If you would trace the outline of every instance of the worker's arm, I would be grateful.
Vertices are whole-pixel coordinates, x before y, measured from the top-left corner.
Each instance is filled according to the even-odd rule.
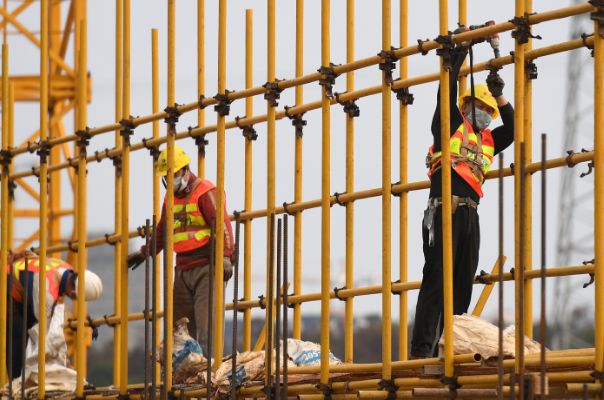
[[[210,190],[201,196],[198,201],[198,206],[207,224],[211,224],[211,218],[216,216],[216,199],[217,189],[215,188]],[[229,217],[226,205],[226,200],[225,198],[224,207],[224,257],[230,257],[234,249],[234,242],[232,226]]]
[[[462,117],[457,104],[457,90],[458,78],[461,67],[466,57],[467,53],[463,52],[461,54],[453,53],[451,59],[452,68],[449,74],[449,79],[450,91],[449,89],[450,137],[454,134],[459,126],[463,123],[463,117]],[[441,151],[441,121],[440,98],[440,85],[437,95],[436,107],[432,122],[431,131],[434,138],[434,151],[437,152]]]
[[[492,136],[494,141],[495,153],[496,154],[500,153],[512,144],[514,140],[514,111],[513,106],[502,96],[494,98],[498,101],[498,106],[503,125],[493,129],[492,132]]]
[[[32,305],[35,317],[40,321],[40,316],[39,303],[40,299],[39,288],[39,273],[33,273],[33,281],[32,290],[30,294],[32,299]],[[50,318],[54,301],[52,294],[48,291],[49,283],[48,278],[46,278],[46,316],[47,320]]]
[[[165,204],[162,206],[161,217],[157,224],[157,232],[153,232],[153,234],[150,238],[150,245],[151,247],[154,239],[156,242],[156,248],[157,254],[163,250],[164,238],[164,220],[166,208]],[[144,244],[140,249],[143,255],[146,254],[146,247]],[[153,256],[150,249],[150,255]]]

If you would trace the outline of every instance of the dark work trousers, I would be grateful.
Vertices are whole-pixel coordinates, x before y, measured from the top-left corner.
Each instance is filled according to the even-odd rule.
[[[22,369],[23,365],[22,360],[22,348],[24,339],[27,343],[29,336],[27,332],[31,328],[37,323],[32,307],[28,305],[27,316],[27,331],[25,332],[23,332],[23,323],[24,315],[23,304],[17,301],[13,297],[13,316],[12,339],[12,373],[13,379],[21,376]],[[8,306],[12,293],[8,293],[7,300],[7,330],[8,328],[8,323],[10,310]],[[8,336],[7,334],[6,343],[6,348],[9,348]],[[8,372],[9,364],[8,355],[6,361],[7,365],[7,374]],[[7,279],[12,279],[9,275]],[[31,305],[31,299],[29,299],[30,305]]]
[[[422,283],[416,307],[415,322],[411,346],[411,355],[418,356],[430,356],[435,339],[441,336],[444,324],[443,309],[443,270],[442,207],[438,207],[434,220],[434,246],[429,248],[429,231],[422,226],[423,248],[425,259]],[[480,241],[479,216],[476,209],[468,206],[459,206],[452,216],[453,282],[454,315],[461,315],[467,311],[471,301],[474,280],[478,265]],[[434,357],[439,349],[435,348]]]

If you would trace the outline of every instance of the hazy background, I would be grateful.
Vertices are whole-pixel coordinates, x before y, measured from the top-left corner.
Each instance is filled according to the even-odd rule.
[[[167,2],[163,0],[132,0],[131,115],[140,116],[151,114],[151,28],[159,29],[161,110],[167,105]],[[88,109],[88,126],[95,127],[114,122],[115,74],[115,1],[88,0],[89,55],[88,62],[93,84],[92,101]],[[533,160],[540,160],[540,133],[548,133],[548,158],[566,156],[563,140],[568,57],[589,57],[589,51],[584,48],[535,60],[540,75],[533,83]],[[254,87],[266,83],[266,1],[228,1],[227,44],[227,89],[236,91],[245,88],[245,9],[254,9]],[[381,102],[378,95],[357,100],[362,115],[355,120],[355,191],[381,186]],[[381,198],[355,201],[355,286],[381,284]],[[180,0],[176,5],[176,101],[180,104],[195,101],[197,96],[197,2]],[[432,141],[430,126],[436,98],[437,82],[410,88],[416,100],[409,108],[409,182],[427,180],[424,157]],[[90,238],[113,232],[114,198],[113,166],[106,161],[88,166],[88,222]],[[131,155],[130,230],[152,217],[151,158],[147,151],[135,151]],[[321,118],[318,110],[305,114],[304,145],[303,200],[321,198]],[[320,291],[320,208],[303,211],[302,265],[304,294]],[[277,121],[276,204],[294,201],[294,129],[288,119]],[[277,2],[276,78],[295,77],[295,0]],[[226,131],[226,187],[228,211],[244,209],[244,140],[239,129]],[[367,0],[356,2],[355,53],[357,59],[375,55],[381,48],[381,3]],[[491,271],[497,257],[497,184],[487,180],[480,208],[482,239],[479,270]],[[420,229],[428,191],[409,193],[409,281],[421,280],[423,261]],[[345,116],[340,106],[333,106],[331,124],[331,193],[345,191]],[[438,0],[409,1],[409,45],[438,35]],[[320,0],[305,1],[304,44],[304,74],[313,73],[320,65]],[[217,93],[217,63],[218,1],[206,1],[206,97]],[[344,285],[345,235],[345,209],[331,208],[331,287]],[[100,302],[90,307],[91,316],[112,314],[112,247],[89,251],[89,267],[104,276],[105,290]],[[39,74],[39,51],[22,35],[9,35],[11,75]],[[253,183],[253,209],[266,209],[266,124],[257,124],[258,139],[254,144]],[[264,219],[253,220],[252,299],[265,292],[266,226]],[[468,24],[481,24],[491,19],[501,23],[514,17],[514,1],[468,0]],[[346,62],[346,17],[344,0],[331,1],[331,60],[337,64]],[[548,173],[548,267],[558,267],[554,264],[560,172],[551,169]],[[39,104],[20,103],[16,107],[16,144],[20,143],[39,127]],[[514,267],[513,208],[513,179],[505,179],[505,270]],[[536,48],[570,40],[568,19],[535,25],[532,32],[544,38],[533,42]],[[569,309],[584,310],[589,320],[594,297],[592,287],[581,289],[585,276],[575,278]],[[533,178],[534,224],[534,267],[540,266],[540,173]],[[439,59],[432,51],[426,56],[416,55],[409,58],[409,78],[438,71]],[[399,200],[392,198],[392,281],[399,279]],[[398,102],[392,98],[392,182],[398,181],[399,143]],[[381,315],[381,297],[376,295],[355,299],[355,319]],[[355,89],[378,85],[382,77],[377,66],[355,72]],[[593,149],[593,106],[589,107],[577,148]],[[216,181],[216,133],[209,133],[205,177]],[[142,267],[131,274],[132,312],[141,312]],[[534,0],[534,11],[542,12],[569,6],[570,0]],[[31,29],[39,30],[39,8],[34,4],[18,19]],[[115,146],[112,133],[92,138],[89,153]],[[16,227],[16,237],[27,237],[37,228],[38,220],[20,219]],[[514,309],[513,283],[505,284],[505,319],[512,322]],[[392,0],[392,45],[399,47],[399,4]],[[513,105],[513,65],[499,72],[507,83],[504,94]],[[317,82],[304,87],[304,102],[320,100],[321,90]],[[476,63],[492,58],[492,48],[486,43],[475,46]],[[72,208],[73,196],[64,170],[62,208]],[[16,171],[28,170],[38,159],[27,154],[16,159]],[[26,192],[17,190],[17,205],[26,209],[38,206]],[[593,73],[585,73],[581,96],[593,98]],[[197,125],[196,111],[181,116],[178,131]],[[514,49],[514,41],[507,31],[501,35],[501,54],[506,55]],[[245,114],[243,99],[233,102],[227,122]],[[282,92],[278,110],[294,105],[294,89]],[[152,136],[151,124],[136,128],[133,143]],[[254,115],[266,114],[266,102],[260,96],[254,97]],[[319,301],[302,305],[305,317],[319,314]],[[578,217],[591,222],[593,201],[586,201]],[[456,2],[450,2],[449,27],[453,31],[458,20]],[[418,291],[409,291],[409,318],[412,323]],[[194,140],[188,139],[177,141],[195,160]],[[497,315],[494,297],[482,314],[491,321]],[[592,191],[593,174],[577,183],[582,191]],[[62,235],[68,238],[72,228],[72,217],[63,218]],[[333,317],[344,315],[343,303],[331,301]],[[206,110],[206,125],[215,124],[216,114],[211,107]],[[398,297],[393,297],[392,320],[399,322]],[[338,77],[334,91],[344,92],[346,78]],[[572,260],[571,266],[593,257],[593,251],[587,250],[584,257]],[[72,112],[65,119],[67,133],[73,132]],[[505,165],[513,161],[513,146],[505,151]],[[132,252],[142,244],[141,239],[130,240]],[[477,83],[485,82],[485,72],[476,74]],[[232,281],[226,293],[227,302],[232,300]],[[577,178],[587,167],[583,165],[575,167]],[[254,308],[253,317],[261,317],[264,313]],[[69,48],[67,59],[73,60],[73,47]],[[535,295],[535,318],[540,308]],[[36,178],[29,177],[27,182],[37,186]],[[472,309],[481,287],[476,287]],[[132,334],[131,345],[141,336]],[[548,296],[550,303],[554,295],[550,289]],[[19,4],[9,2],[9,10]],[[502,123],[494,120],[492,128]],[[554,279],[547,280],[552,289]]]

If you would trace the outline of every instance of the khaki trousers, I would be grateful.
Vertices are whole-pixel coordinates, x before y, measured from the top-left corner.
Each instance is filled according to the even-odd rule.
[[[208,318],[210,271],[209,265],[206,265],[185,271],[175,268],[173,298],[173,319],[174,323],[185,317],[189,319],[188,330],[191,336],[196,338],[202,349],[204,356],[208,356]],[[231,269],[231,263],[229,258],[224,258],[224,270]],[[225,296],[223,296],[223,322],[224,324]],[[227,282],[224,282],[223,294],[226,292]],[[214,284],[214,298],[216,291]],[[211,352],[214,353],[214,347]]]

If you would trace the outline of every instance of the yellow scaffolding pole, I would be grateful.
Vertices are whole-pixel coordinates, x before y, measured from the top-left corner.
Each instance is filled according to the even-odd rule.
[[[198,46],[198,67],[197,71],[198,81],[198,91],[197,96],[199,100],[205,93],[205,0],[197,0],[197,24]],[[198,177],[205,180],[205,149],[203,149],[202,144],[198,144]],[[202,108],[198,108],[198,127],[202,127],[205,126],[205,109]],[[153,112],[158,112],[159,110]]]
[[[518,271],[523,264],[523,262],[520,257],[521,251],[520,247],[523,245],[520,241],[520,213],[521,209],[520,205],[521,181],[521,144],[524,140],[524,80],[525,62],[524,45],[517,39],[515,42],[514,63],[514,75],[515,79],[514,96],[514,100],[516,104],[515,111],[514,125],[515,129],[514,140],[514,164],[518,166],[515,170],[515,258],[515,267]],[[515,326],[516,332],[522,332],[520,317],[524,305],[520,299],[521,291],[522,279],[517,279],[515,286],[515,300],[516,298]],[[516,0],[515,7],[515,17],[524,17],[525,9],[525,0]],[[516,357],[516,373],[523,377],[524,371],[523,366],[520,361],[523,357]],[[523,341],[517,339],[522,336],[519,334],[516,339],[516,354],[519,355],[524,348]],[[519,386],[519,395],[522,396],[523,388]]]
[[[46,332],[47,321],[46,316],[46,289],[46,276],[45,272],[47,256],[46,252],[48,236],[47,224],[48,220],[48,163],[49,148],[40,149],[40,191],[40,235],[39,239],[40,245],[39,274],[39,322],[38,361],[38,399],[45,399],[45,366]],[[40,101],[40,143],[45,143],[48,138],[48,84],[49,80],[48,73],[48,53],[49,49],[48,28],[49,0],[41,0],[40,5]],[[83,350],[77,352],[79,357]]]
[[[463,25],[467,27],[467,0],[458,0],[458,22]],[[458,86],[459,90],[459,94],[465,93],[467,86],[467,76],[463,76],[459,75],[459,84]],[[463,66],[465,66],[467,61],[464,60]]]
[[[604,314],[603,310],[604,294],[604,248],[602,244],[604,240],[604,119],[603,115],[604,109],[604,40],[601,35],[602,26],[595,20],[594,25],[594,147],[595,151],[594,164],[594,230],[595,268],[595,319],[596,323],[595,340],[596,351],[595,370],[604,372]],[[595,398],[602,400],[599,392]],[[596,383],[602,383],[603,379],[597,379]]]
[[[6,346],[7,324],[7,274],[8,226],[8,210],[9,172],[8,165],[2,165],[1,178],[2,191],[1,192],[1,223],[0,266],[0,350],[0,384],[6,384]],[[3,43],[2,50],[2,98],[8,98],[9,94],[8,76],[8,45]],[[8,150],[8,104],[3,102],[2,107],[2,151]]]
[[[391,295],[391,185],[391,89],[386,80],[387,71],[383,70],[382,75],[382,360],[383,364],[382,373],[382,378],[386,380],[391,379]],[[382,51],[390,51],[391,43],[391,0],[382,0]]]
[[[167,354],[172,355],[173,339],[173,278],[174,257],[173,253],[174,241],[174,232],[170,221],[174,221],[174,213],[173,209],[174,201],[174,175],[176,171],[174,169],[174,142],[175,126],[168,126],[167,139],[167,172],[166,179],[167,183],[166,194],[166,209],[164,223],[167,228],[165,232],[167,237],[166,241],[167,245],[164,251],[167,255],[167,267],[164,268],[167,274],[167,286],[163,295],[167,297],[167,309],[164,310],[167,327],[167,337],[163,338],[167,346]],[[168,85],[167,89],[168,93],[168,107],[174,106],[175,102],[175,14],[176,0],[168,0]],[[172,357],[168,356],[165,362],[164,375],[166,392],[172,390]]]
[[[525,199],[524,206],[525,212],[524,231],[524,267],[525,271],[532,270],[532,174],[525,174]],[[524,80],[524,120],[525,164],[532,163],[532,81],[525,73]],[[524,334],[530,338],[533,338],[533,287],[532,280],[525,280],[524,309]],[[532,12],[532,4],[533,0],[525,0],[525,13],[529,16]],[[525,52],[532,50],[532,40],[529,36],[528,41],[525,45]]]
[[[224,291],[224,261],[225,211],[225,124],[225,117],[218,113],[217,146],[217,181],[216,185],[217,189],[216,202],[216,242],[215,257],[216,261],[215,274],[215,317],[214,332],[215,336],[214,367],[215,372],[221,364],[223,351]],[[219,29],[218,68],[218,94],[224,94],[226,89],[226,52],[227,4],[227,0],[220,0],[219,5]]]
[[[399,273],[401,283],[407,282],[408,278],[408,193],[403,191],[400,195],[399,213],[400,211],[400,243],[399,247],[400,259]],[[408,106],[404,104],[400,101],[399,111],[400,119],[400,158],[399,175],[400,183],[404,185],[408,180]],[[407,360],[408,356],[408,295],[406,291],[400,292],[399,305],[399,360]],[[408,41],[408,0],[400,0],[400,47],[407,47]],[[400,79],[403,80],[407,79],[408,73],[408,59],[405,57],[400,59]]]
[[[156,114],[159,110],[159,61],[158,38],[158,29],[152,29],[152,112]],[[153,214],[158,222],[161,214],[160,179],[158,176],[158,164],[155,162],[159,155],[152,157],[153,210]],[[161,268],[156,268],[155,276],[156,290],[156,305],[158,312],[161,310]],[[160,126],[159,121],[153,121],[153,138],[159,138],[160,134]],[[161,324],[156,324],[156,338],[157,342],[151,345],[157,347],[160,341],[162,328]],[[161,381],[161,369],[157,367],[156,374],[157,381]],[[153,232],[154,240],[156,232]]]
[[[330,175],[330,126],[331,122],[330,113],[330,99],[327,95],[327,88],[324,84],[322,91],[322,173],[321,206],[322,210],[321,229],[321,349],[330,349],[330,304],[329,300],[330,286]],[[321,65],[326,68],[330,68],[330,0],[321,0]],[[329,351],[322,351],[320,360],[321,372],[321,384],[329,384]]]
[[[346,288],[354,288],[354,202],[346,202],[346,236],[345,240],[346,252]],[[354,193],[354,118],[345,112],[346,118],[346,193]],[[353,298],[347,298],[345,306],[345,363],[352,363],[354,358],[353,343],[354,337],[353,324],[354,320],[353,309]],[[347,36],[346,40],[347,54],[347,63],[353,62],[355,57],[354,50],[355,28],[354,30],[355,12],[355,4],[354,0],[347,0]],[[346,81],[346,91],[350,92],[354,91],[354,71],[347,72]]]
[[[8,148],[14,147],[14,110],[15,92],[14,83],[10,82],[9,85],[9,109],[8,124],[9,128],[8,135]],[[9,190],[8,207],[8,241],[7,245],[8,251],[13,251],[14,241],[14,192],[12,197]],[[9,168],[9,172],[13,172],[14,164],[10,162]],[[10,188],[11,182],[10,181],[9,186]]]
[[[121,308],[120,312],[121,320],[120,361],[120,378],[119,383],[120,393],[122,396],[127,394],[128,376],[128,325],[127,321],[128,311],[128,278],[127,258],[129,250],[129,245],[128,240],[121,240],[121,257],[119,266],[121,273],[120,288]],[[123,77],[122,106],[122,121],[127,120],[130,115],[130,79],[131,75],[130,66],[131,55],[130,50],[131,26],[131,0],[123,0],[123,67],[122,71]],[[121,232],[125,235],[129,230],[129,202],[130,140],[128,128],[124,127],[121,132],[122,136],[122,203]]]
[[[123,90],[123,0],[116,0],[116,50],[115,73],[115,121],[118,122],[123,118],[122,114],[123,104],[122,100]],[[116,163],[114,171],[115,179],[114,184],[115,192],[114,197],[115,199],[114,234],[121,234],[122,214],[123,205],[122,200],[122,186],[121,155],[114,159]],[[113,310],[115,316],[119,316],[121,312],[121,253],[122,241],[115,241],[114,250],[114,301]],[[121,346],[121,324],[114,327],[113,336],[114,341],[113,346],[113,385],[119,388],[120,382]],[[122,141],[119,130],[115,130],[115,148],[122,148]]]
[[[252,266],[251,262],[252,240],[252,221],[248,220],[244,222],[244,301],[251,301],[251,276]],[[253,84],[253,10],[249,9],[246,12],[246,73],[246,88],[251,88]],[[251,137],[246,137],[245,142],[245,189],[244,208],[246,211],[252,209],[252,161],[253,149]],[[243,340],[243,351],[251,351],[251,310],[247,309],[244,313]],[[246,118],[251,118],[253,115],[253,98],[246,98]]]
[[[302,213],[296,212],[294,216],[294,246],[293,259],[294,265],[293,269],[294,275],[294,294],[297,295],[301,294],[302,270]],[[304,26],[304,0],[296,0],[296,60],[295,73],[297,78],[303,76],[303,56],[304,42],[303,38]],[[302,195],[303,187],[302,183],[303,171],[303,140],[302,135],[295,135],[295,151],[294,194],[294,203],[298,203],[302,202]],[[292,338],[301,340],[301,305],[295,304],[293,311],[293,327]],[[295,105],[299,106],[303,105],[303,85],[295,87]]]
[[[88,331],[83,324],[86,318],[85,289],[85,273],[87,266],[87,253],[85,244],[87,237],[87,193],[86,152],[87,142],[86,133],[87,111],[86,91],[87,67],[87,21],[83,18],[80,22],[80,42],[78,76],[78,132],[82,135],[81,140],[77,143],[79,147],[78,186],[78,241],[79,245],[78,256],[77,318],[78,318],[76,337],[77,355],[77,381],[76,394],[81,397],[84,395],[84,386],[86,366],[86,342],[85,335]],[[44,235],[46,228],[40,225],[40,236]],[[46,252],[40,247],[40,259]],[[41,189],[41,205],[45,198]],[[46,130],[42,128],[41,135]]]
[[[453,345],[453,290],[452,283],[453,271],[452,248],[452,224],[451,201],[451,176],[450,143],[449,72],[443,67],[444,60],[441,56],[440,85],[441,125],[441,142],[442,156],[441,160],[442,170],[442,223],[443,247],[444,319],[445,354],[445,377],[452,378],[454,374]],[[439,0],[439,35],[448,35],[448,0]]]

